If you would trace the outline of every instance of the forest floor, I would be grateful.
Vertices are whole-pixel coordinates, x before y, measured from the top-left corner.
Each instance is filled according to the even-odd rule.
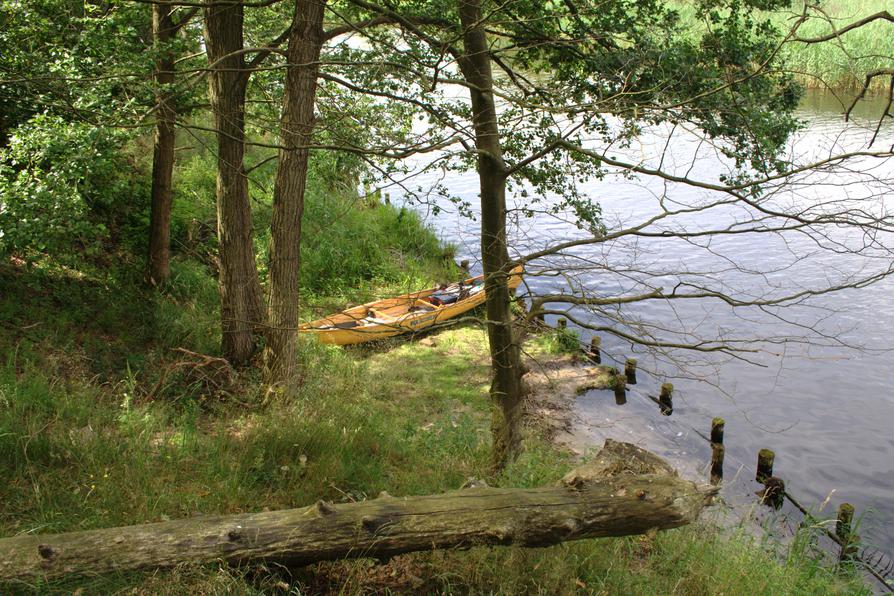
[[[413,339],[398,339],[349,349],[306,343],[301,352],[304,375],[299,386],[284,394],[265,392],[252,371],[234,371],[213,357],[216,293],[213,278],[197,262],[178,261],[172,284],[160,295],[127,278],[48,264],[32,266],[10,260],[0,265],[0,469],[0,536],[56,532],[158,521],[199,514],[231,513],[304,506],[322,498],[338,502],[360,500],[386,489],[392,495],[417,495],[455,489],[470,477],[487,478],[491,485],[525,487],[553,484],[581,459],[561,444],[579,387],[607,382],[603,369],[588,368],[564,350],[562,338],[552,331],[533,336],[526,345],[532,390],[526,448],[521,457],[497,477],[489,476],[490,423],[489,374],[485,332],[478,326],[453,327]],[[184,565],[171,570],[76,579],[48,584],[0,586],[0,592],[81,593],[426,593],[783,594],[850,593],[861,590],[859,581],[824,567],[805,541],[786,546],[754,540],[747,531],[723,530],[704,523],[651,536],[580,541],[547,548],[481,548],[404,555],[385,563],[368,560],[340,561],[290,570],[263,566]]]

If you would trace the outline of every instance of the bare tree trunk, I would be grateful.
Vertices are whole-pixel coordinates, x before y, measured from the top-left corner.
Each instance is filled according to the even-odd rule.
[[[486,34],[483,28],[480,0],[459,0],[459,13],[463,30],[464,52],[459,63],[465,79],[469,82],[478,157],[481,209],[481,247],[485,280],[487,323],[492,369],[491,397],[495,405],[493,423],[493,464],[496,469],[501,468],[516,455],[520,447],[523,389],[519,347],[513,335],[510,305],[511,297],[507,282],[510,265],[506,240],[506,169],[503,159],[493,89],[492,73]]]
[[[265,372],[268,382],[282,382],[287,380],[294,370],[298,315],[301,225],[309,157],[308,145],[312,141],[319,58],[324,38],[323,21],[326,0],[296,0],[294,18],[290,36],[280,135],[281,145],[274,189],[269,260],[270,283],[268,313],[268,329],[265,353]]]
[[[152,174],[148,260],[148,278],[153,285],[163,284],[169,277],[169,259],[170,225],[172,202],[172,181],[174,162],[176,109],[170,88],[174,81],[175,56],[169,47],[161,50],[155,69],[156,95],[156,125]],[[176,32],[172,17],[173,7],[169,2],[161,2],[152,5],[152,25],[153,39],[156,46],[164,46],[173,40]]]
[[[205,8],[205,41],[209,61],[213,66],[209,76],[209,98],[214,116],[218,145],[217,211],[220,269],[219,287],[221,296],[222,352],[232,364],[241,365],[248,362],[256,350],[256,337],[262,324],[263,310],[262,296],[254,253],[252,221],[246,174],[243,167],[245,99],[248,75],[243,54],[243,7],[241,3],[215,3]]]
[[[564,487],[527,489],[473,488],[437,495],[397,498],[386,495],[371,501],[333,505],[322,502],[301,509],[223,516],[208,516],[135,526],[46,535],[29,535],[0,539],[0,581],[23,581],[174,566],[182,562],[240,562],[262,560],[296,565],[353,557],[386,557],[413,551],[492,545],[539,547],[577,539],[638,534],[654,529],[669,529],[693,522],[717,488],[695,485],[670,474],[628,475],[590,481],[571,474]]]

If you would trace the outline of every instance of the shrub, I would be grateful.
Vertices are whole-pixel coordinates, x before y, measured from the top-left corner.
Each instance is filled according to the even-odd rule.
[[[97,254],[114,223],[114,218],[131,211],[135,199],[145,198],[145,194],[134,181],[133,170],[124,160],[121,150],[126,137],[123,133],[80,123],[69,123],[57,117],[38,115],[16,129],[7,148],[0,155],[0,252],[26,253],[32,251],[55,254],[77,252],[89,255]]]

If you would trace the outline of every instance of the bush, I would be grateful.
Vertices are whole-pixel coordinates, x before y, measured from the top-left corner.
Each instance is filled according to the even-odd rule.
[[[9,146],[0,155],[0,252],[26,253],[32,251],[56,254],[77,252],[92,256],[100,251],[102,241],[108,237],[116,217],[132,212],[134,202],[145,202],[145,191],[134,184],[133,168],[126,163],[121,150],[126,137],[123,133],[80,123],[69,123],[57,117],[38,115],[16,129],[10,139]]]

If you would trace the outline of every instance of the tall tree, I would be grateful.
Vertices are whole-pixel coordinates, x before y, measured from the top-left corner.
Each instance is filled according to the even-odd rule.
[[[520,435],[523,391],[519,347],[513,336],[510,292],[507,283],[507,275],[512,265],[506,244],[506,184],[507,170],[504,160],[493,88],[491,61],[480,0],[459,0],[459,16],[462,28],[463,51],[459,58],[459,66],[469,85],[480,188],[481,216],[481,252],[485,278],[487,327],[492,368],[492,382],[490,394],[495,406],[493,413],[493,465],[500,468],[517,452],[521,439]]]
[[[265,368],[268,382],[286,381],[294,369],[298,316],[299,280],[301,225],[311,143],[314,125],[314,111],[320,55],[324,39],[323,23],[326,0],[296,0],[294,17],[289,39],[282,114],[280,124],[280,144],[278,165],[274,189],[269,256],[269,271],[270,279],[267,341],[265,348]]]
[[[227,3],[211,3],[204,8],[205,24],[205,42],[209,63],[209,96],[217,138],[217,217],[220,264],[219,288],[221,297],[222,351],[226,358],[237,366],[247,363],[257,350],[256,342],[264,314],[261,287],[254,253],[252,216],[248,190],[248,181],[243,163],[245,144],[245,104],[249,70],[246,65],[243,40],[244,9],[241,2]]]
[[[158,53],[155,66],[156,100],[155,112],[156,120],[152,172],[148,258],[148,274],[150,282],[156,285],[163,284],[169,277],[170,220],[172,204],[172,182],[174,165],[176,108],[171,88],[174,82],[175,54],[171,46],[176,33],[176,27],[173,20],[173,5],[169,2],[161,1],[152,5],[152,24],[153,42]]]

